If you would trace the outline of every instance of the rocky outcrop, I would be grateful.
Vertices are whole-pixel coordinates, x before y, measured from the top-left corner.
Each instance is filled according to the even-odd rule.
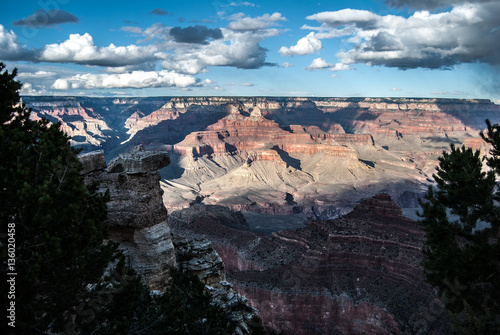
[[[155,174],[162,168],[168,165],[170,162],[169,155],[163,152],[145,151],[144,146],[137,146],[128,153],[126,154],[121,154],[110,162],[107,171],[110,173],[118,173],[123,172],[129,175],[150,173]]]
[[[142,276],[147,285],[154,289],[158,288],[168,275],[169,266],[176,266],[176,257],[169,227],[166,223],[167,213],[162,200],[162,191],[159,186],[160,176],[157,169],[169,163],[168,154],[156,152],[146,152],[143,147],[137,147],[129,153],[120,155],[106,168],[103,151],[84,154],[80,158],[84,166],[83,172],[87,183],[98,182],[100,191],[109,193],[110,199],[108,203],[108,219],[110,226],[111,238],[120,242],[120,246],[130,261],[130,265]]]
[[[235,334],[241,335],[249,333],[249,325],[259,316],[257,309],[248,306],[248,299],[233,289],[233,285],[226,281],[225,268],[223,261],[212,247],[211,243],[208,239],[199,236],[195,237],[180,230],[174,232],[173,242],[175,247],[178,266],[183,270],[196,275],[204,282],[208,291],[213,296],[213,301],[226,311],[236,326]]]
[[[252,305],[258,309],[265,325],[287,333],[302,334],[338,332],[344,334],[376,334],[397,333],[408,324],[417,332],[425,332],[440,324],[442,309],[435,308],[429,316],[428,304],[435,303],[432,290],[425,282],[421,268],[423,233],[415,222],[404,217],[400,208],[387,194],[381,194],[362,202],[349,214],[338,219],[329,221],[310,221],[305,228],[277,232],[269,236],[258,236],[248,231],[231,228],[217,218],[231,215],[208,210],[184,209],[181,214],[172,213],[169,223],[174,231],[181,231],[192,236],[206,236],[227,266],[228,279],[237,291],[247,297]],[[178,220],[181,216],[188,220]]]
[[[83,168],[82,172],[87,183],[99,182],[100,192],[109,192],[108,213],[112,239],[120,242],[120,248],[128,258],[130,266],[139,274],[151,290],[161,290],[168,279],[170,267],[177,267],[191,274],[197,275],[205,284],[214,301],[226,311],[236,326],[235,334],[248,334],[250,325],[258,316],[258,310],[247,305],[248,299],[236,292],[226,280],[224,263],[212,246],[210,241],[202,237],[193,237],[180,232],[173,234],[167,222],[167,213],[162,201],[158,170],[169,163],[168,153],[145,151],[144,147],[138,146],[126,154],[121,154],[106,166],[103,150],[79,155]],[[225,223],[242,229],[245,222],[241,215],[234,214],[225,218]],[[218,211],[223,212],[221,206]]]

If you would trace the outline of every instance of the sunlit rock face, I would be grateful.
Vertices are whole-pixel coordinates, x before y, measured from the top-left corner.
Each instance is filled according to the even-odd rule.
[[[302,214],[310,219],[329,219],[345,215],[362,199],[383,192],[388,193],[401,206],[408,209],[418,206],[418,200],[432,182],[438,157],[452,144],[472,146],[487,153],[488,148],[479,137],[479,131],[485,128],[484,119],[490,119],[494,123],[500,123],[500,106],[485,100],[384,98],[183,97],[119,98],[53,97],[23,97],[24,101],[34,110],[34,117],[46,117],[55,122],[59,121],[71,137],[73,145],[83,148],[85,152],[97,149],[104,150],[108,162],[119,155],[140,144],[151,150],[168,152],[172,163],[161,171],[164,205],[171,211],[189,207],[191,203],[198,201],[208,205],[222,205],[238,210],[277,215]]]
[[[226,266],[227,280],[233,284],[235,289],[249,299],[251,305],[257,308],[266,326],[289,333],[302,334],[339,332],[345,334],[375,334],[398,333],[398,324],[411,323],[415,330],[426,331],[439,324],[442,308],[436,305],[430,317],[428,307],[433,303],[433,291],[425,282],[421,266],[424,234],[416,222],[403,216],[401,208],[385,193],[362,201],[352,212],[338,219],[326,221],[310,221],[305,228],[277,232],[269,236],[259,236],[252,233],[238,214],[222,207],[197,205],[171,214],[169,221],[173,231],[180,231],[191,236],[207,236]]]

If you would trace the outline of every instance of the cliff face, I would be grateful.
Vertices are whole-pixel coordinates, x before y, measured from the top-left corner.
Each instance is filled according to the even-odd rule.
[[[138,146],[126,154],[121,154],[107,165],[102,151],[88,153],[79,156],[84,168],[82,172],[88,184],[99,182],[99,192],[109,192],[110,198],[108,205],[108,220],[111,232],[111,239],[120,242],[120,248],[128,258],[130,266],[141,276],[144,282],[152,290],[161,290],[168,279],[170,267],[177,267],[191,274],[197,275],[206,285],[206,289],[211,293],[214,302],[218,303],[230,316],[236,326],[235,334],[248,334],[249,324],[258,314],[257,310],[247,306],[248,299],[236,292],[231,284],[226,281],[225,266],[218,254],[212,247],[210,241],[203,237],[193,238],[180,232],[173,234],[167,222],[167,212],[162,201],[162,191],[159,185],[160,176],[157,170],[170,163],[168,153],[145,151],[144,147]]]
[[[425,283],[420,263],[422,256],[421,249],[424,236],[418,225],[413,221],[404,217],[401,210],[388,195],[382,194],[361,202],[351,213],[338,219],[329,221],[310,221],[305,228],[278,232],[270,236],[257,236],[244,228],[244,223],[230,227],[225,223],[231,214],[223,213],[218,208],[201,210],[193,208],[174,213],[169,217],[173,231],[181,230],[194,236],[198,234],[206,236],[210,240],[227,267],[228,279],[240,293],[247,297],[252,305],[258,309],[265,325],[286,333],[303,334],[340,332],[344,334],[375,334],[398,333],[407,322],[417,331],[427,331],[439,324],[442,310],[437,307],[429,317],[428,307],[433,301],[433,290]]]
[[[206,204],[220,204],[234,209],[270,214],[286,214],[303,213],[310,218],[326,219],[345,214],[364,197],[383,192],[390,194],[397,203],[408,208],[417,207],[417,199],[422,196],[432,179],[438,156],[449,147],[449,143],[464,144],[488,151],[478,136],[486,118],[495,123],[500,122],[500,106],[484,100],[376,98],[250,98],[212,97],[172,98],[166,97],[113,99],[109,98],[43,97],[24,97],[25,101],[38,116],[44,116],[53,121],[61,121],[65,130],[73,137],[73,144],[86,150],[102,148],[110,159],[140,143],[149,149],[169,152],[172,163],[162,171],[162,187],[164,191],[164,203],[170,211],[185,208],[198,199]],[[293,198],[286,201],[287,193]]]
[[[159,152],[146,152],[143,147],[137,147],[130,153],[120,155],[107,166],[102,151],[83,154],[80,158],[84,166],[83,172],[87,183],[98,182],[100,191],[104,192],[109,191],[110,199],[108,203],[108,218],[112,239],[118,241],[125,254],[129,258],[131,266],[144,278],[145,283],[154,289],[158,288],[166,277],[170,266],[176,266],[176,259],[174,247],[171,237],[170,229],[167,224],[167,211],[163,205],[162,192],[159,186],[160,176],[157,169],[169,164],[168,154]]]

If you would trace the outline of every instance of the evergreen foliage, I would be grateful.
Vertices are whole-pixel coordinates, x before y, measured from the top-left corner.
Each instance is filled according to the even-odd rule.
[[[15,70],[10,73],[4,71],[0,76],[0,199],[1,234],[6,234],[8,226],[15,224],[15,240],[16,304],[16,328],[18,333],[55,332],[62,331],[67,323],[72,320],[76,306],[86,299],[89,292],[85,287],[89,284],[98,282],[111,259],[116,255],[116,244],[103,242],[108,236],[106,220],[106,195],[96,193],[95,188],[90,190],[86,187],[80,174],[82,167],[75,150],[70,146],[68,136],[60,130],[60,124],[50,124],[46,119],[30,120],[30,111],[21,103],[18,93],[21,84],[13,79],[17,75]],[[7,243],[2,241],[1,253],[4,260],[7,255]],[[0,72],[6,67],[0,62]],[[3,272],[9,272],[4,263]]]
[[[425,201],[421,201],[420,223],[426,234],[423,266],[428,282],[437,288],[442,301],[448,310],[454,323],[454,332],[461,334],[498,334],[500,330],[500,247],[499,237],[500,211],[498,188],[496,180],[500,175],[500,129],[498,125],[491,125],[487,120],[488,130],[487,135],[481,134],[488,143],[492,144],[491,157],[481,157],[479,150],[474,151],[470,148],[450,146],[451,152],[444,152],[440,158],[437,173],[433,176],[437,184],[436,188],[430,187],[425,197]],[[490,168],[487,172],[482,168],[485,159]]]
[[[113,300],[107,307],[106,312],[100,314],[87,325],[86,333],[99,334],[149,334],[153,335],[160,334],[185,335],[194,334],[217,335],[232,334],[235,328],[234,324],[230,319],[228,314],[212,301],[211,295],[205,290],[205,286],[197,276],[187,274],[172,267],[170,273],[171,279],[166,283],[165,292],[151,295],[148,289],[142,284],[138,278],[129,277],[129,281],[119,293],[115,295]]]

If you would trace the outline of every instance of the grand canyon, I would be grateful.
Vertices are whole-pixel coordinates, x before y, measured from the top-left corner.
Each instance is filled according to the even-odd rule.
[[[61,123],[73,146],[82,148],[86,179],[100,181],[103,189],[111,189],[110,218],[112,238],[121,242],[134,265],[153,289],[168,265],[176,265],[187,247],[197,255],[188,265],[216,291],[225,290],[224,297],[241,297],[258,313],[266,327],[289,334],[342,334],[433,333],[443,327],[443,308],[424,279],[421,264],[424,235],[415,220],[418,203],[433,180],[437,159],[450,144],[463,145],[488,153],[489,148],[479,136],[487,118],[493,123],[500,123],[500,106],[486,100],[389,98],[183,97],[109,98],[69,97],[23,97],[23,101],[33,110],[33,117],[44,117]]]

